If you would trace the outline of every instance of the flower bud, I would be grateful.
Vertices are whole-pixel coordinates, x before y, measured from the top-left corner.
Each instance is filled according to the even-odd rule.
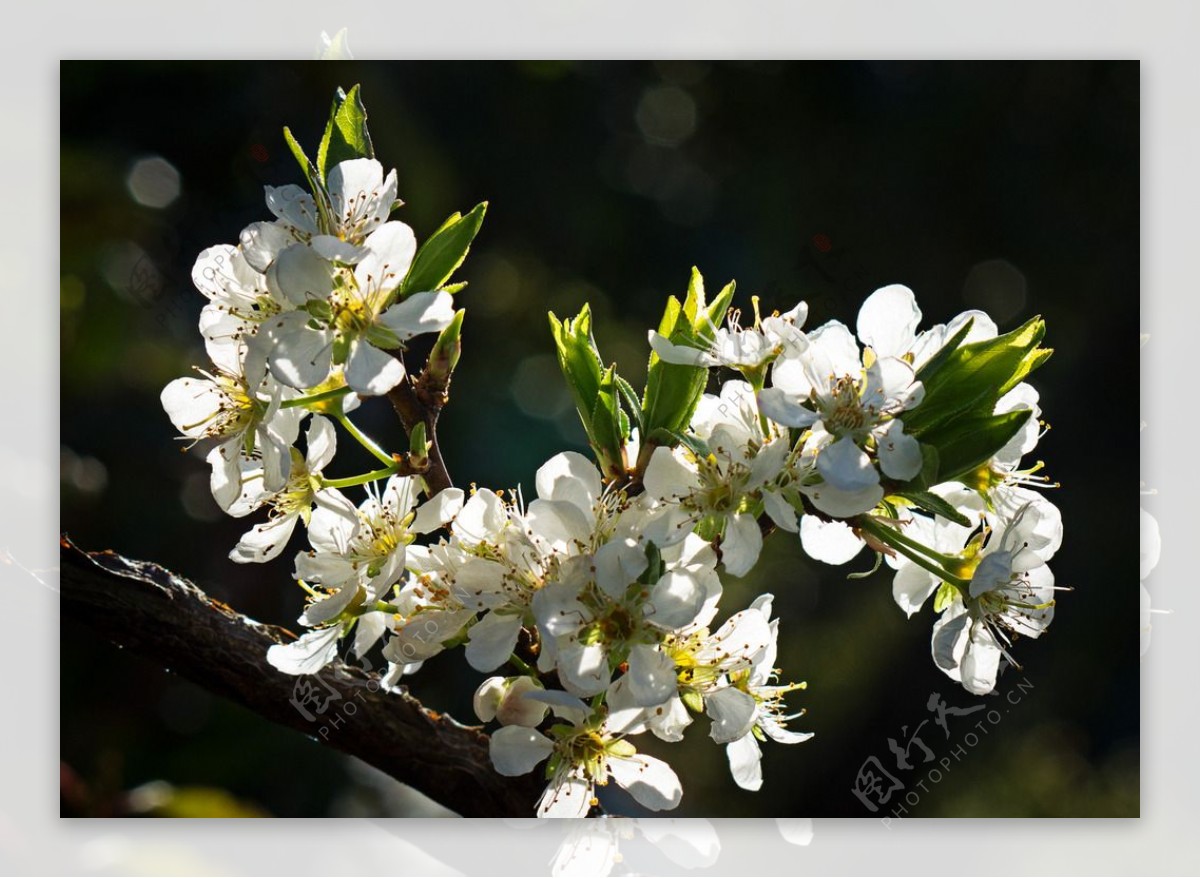
[[[483,722],[489,722],[494,719],[507,689],[507,680],[502,677],[496,676],[487,678],[477,689],[473,698],[473,707],[478,718]]]
[[[497,676],[486,679],[476,691],[473,701],[475,712],[481,721],[486,722],[496,719],[503,725],[518,725],[534,727],[544,719],[548,709],[545,703],[524,698],[525,693],[543,690],[541,684],[532,677],[525,676],[506,678]]]

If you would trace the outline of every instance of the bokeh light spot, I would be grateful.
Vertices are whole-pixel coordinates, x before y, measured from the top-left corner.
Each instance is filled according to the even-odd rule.
[[[155,156],[141,159],[133,164],[126,181],[130,194],[135,201],[143,206],[158,209],[166,208],[178,198],[181,188],[181,178],[177,169],[163,158]]]

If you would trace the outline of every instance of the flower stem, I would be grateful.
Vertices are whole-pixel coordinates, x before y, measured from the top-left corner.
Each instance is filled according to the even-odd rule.
[[[321,487],[344,488],[365,484],[389,477],[398,472],[398,464],[395,461],[389,466],[357,476],[338,479],[321,478]]]
[[[522,660],[515,653],[509,656],[508,662],[518,669],[522,674],[536,677],[537,675],[530,665]]]
[[[339,422],[362,446],[383,463],[394,466],[396,461],[394,457],[388,454],[371,439],[359,430],[349,419],[346,415],[342,414],[337,417]]]
[[[893,529],[879,524],[865,516],[859,519],[859,527],[893,548],[914,563],[936,576],[941,580],[954,586],[961,591],[969,588],[969,582],[951,574],[929,559],[920,555],[918,551],[938,554],[900,535]],[[946,557],[939,555],[940,559]]]
[[[879,525],[900,543],[934,560],[944,567],[952,564],[956,559],[950,556],[940,553],[905,535],[897,528]]]
[[[302,407],[340,397],[350,392],[350,388],[347,385],[342,387],[306,396],[284,401],[280,404],[280,408]]]

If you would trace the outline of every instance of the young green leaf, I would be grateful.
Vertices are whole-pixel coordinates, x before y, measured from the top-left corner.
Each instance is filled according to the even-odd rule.
[[[659,429],[682,431],[687,427],[707,384],[708,368],[665,363],[652,351],[649,362],[647,382],[642,401],[642,423],[648,434]],[[681,304],[674,296],[669,298],[658,332],[673,343],[705,348],[713,341],[716,328],[724,318],[735,289],[733,281],[724,287],[710,304],[706,300],[703,279],[698,269],[693,268],[685,301]]]
[[[1035,317],[1019,328],[998,337],[959,346],[945,355],[945,347],[934,358],[939,361],[934,369],[922,368],[920,376],[926,392],[922,403],[904,416],[905,432],[923,441],[926,434],[954,421],[991,415],[999,398],[1045,361],[1050,352],[1038,347],[1045,333],[1045,322]]]
[[[1032,413],[1028,408],[996,415],[974,415],[957,419],[923,436],[921,441],[937,448],[939,463],[938,478],[943,481],[952,481],[974,470],[986,462],[1009,442],[1026,423]]]
[[[325,180],[331,168],[344,161],[360,158],[375,158],[367,123],[367,114],[361,100],[360,86],[356,85],[345,96],[339,91],[318,150],[317,161],[321,181]]]
[[[319,178],[316,168],[292,134],[288,127],[284,127],[283,132],[285,141],[302,170],[311,188],[315,188],[315,181]]]
[[[962,526],[971,526],[971,521],[940,496],[926,491],[899,491],[897,495],[912,503],[916,507],[925,511],[942,517]]]
[[[465,215],[453,214],[418,250],[408,274],[400,286],[400,299],[414,292],[441,290],[452,275],[464,261],[470,246],[481,226],[488,206],[487,202],[482,202]]]

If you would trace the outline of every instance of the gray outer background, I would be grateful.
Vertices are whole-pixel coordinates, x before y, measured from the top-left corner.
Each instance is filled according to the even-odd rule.
[[[647,839],[641,826],[624,825],[618,872],[761,874],[1193,873],[1200,869],[1196,677],[1199,640],[1183,630],[1197,619],[1200,596],[1185,564],[1194,539],[1187,500],[1199,477],[1189,458],[1196,427],[1186,359],[1196,345],[1195,206],[1200,201],[1200,92],[1194,55],[1200,8],[1187,3],[1017,2],[990,5],[953,3],[761,2],[739,12],[734,4],[696,1],[643,3],[611,0],[601,8],[563,0],[360,6],[338,10],[294,0],[286,5],[222,2],[183,5],[119,2],[104,5],[22,4],[5,34],[6,124],[0,144],[8,196],[0,242],[8,333],[0,350],[4,427],[0,439],[3,506],[0,557],[17,561],[0,567],[6,595],[4,635],[9,676],[0,729],[0,870],[27,873],[145,873],[383,874],[544,873],[575,826],[473,821],[346,821],[307,826],[288,823],[59,821],[55,791],[58,754],[58,611],[53,572],[37,572],[55,564],[57,523],[57,70],[58,58],[299,58],[315,56],[320,32],[347,27],[355,58],[544,57],[593,58],[914,58],[1139,58],[1143,64],[1143,324],[1129,327],[1132,345],[1140,328],[1152,336],[1143,354],[1147,398],[1139,405],[1107,396],[1103,387],[1077,404],[1095,408],[1098,429],[1128,430],[1132,450],[1144,417],[1143,462],[1116,460],[1096,477],[1132,487],[1132,468],[1161,493],[1143,500],[1162,525],[1163,557],[1147,584],[1157,606],[1173,608],[1174,615],[1156,617],[1154,643],[1143,663],[1142,819],[1109,821],[933,821],[819,820],[782,827],[770,821],[695,821],[675,828],[700,847]],[[1168,457],[1169,436],[1184,444]]]

